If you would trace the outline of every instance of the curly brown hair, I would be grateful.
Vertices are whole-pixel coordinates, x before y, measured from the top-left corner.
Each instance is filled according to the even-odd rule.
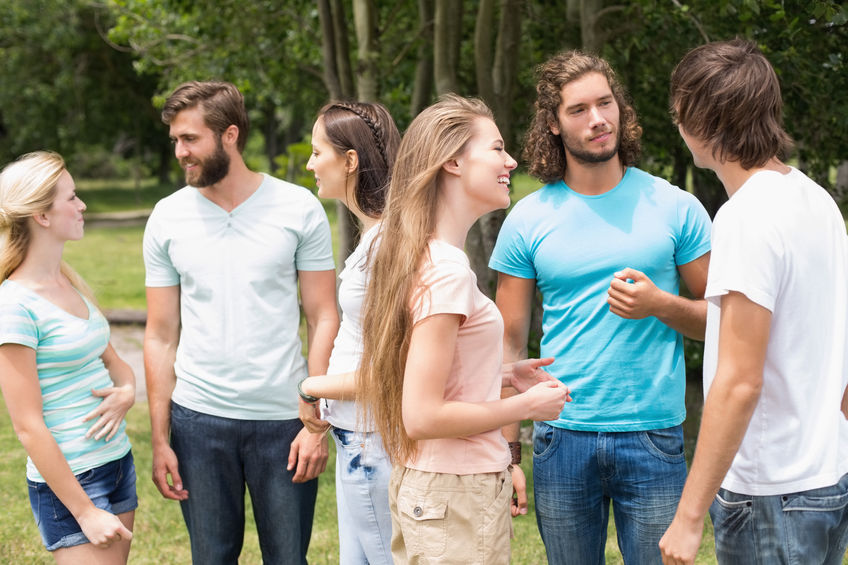
[[[554,56],[538,68],[537,96],[534,119],[526,135],[522,157],[529,164],[529,173],[547,183],[553,182],[563,178],[566,171],[566,158],[562,138],[551,131],[551,126],[558,123],[557,110],[561,103],[561,91],[565,85],[592,72],[600,73],[606,78],[620,111],[619,140],[619,158],[625,166],[635,165],[640,155],[642,128],[638,123],[635,110],[631,104],[623,87],[618,81],[614,72],[607,62],[599,57],[576,50],[570,50]]]

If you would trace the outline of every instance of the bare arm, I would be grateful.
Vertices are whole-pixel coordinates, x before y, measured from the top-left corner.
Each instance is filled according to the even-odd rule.
[[[656,287],[649,277],[636,269],[627,268],[615,274],[608,291],[608,302],[611,312],[627,319],[640,319],[650,316],[654,316],[671,328],[693,339],[703,340],[706,320],[706,303],[703,299],[706,284],[709,261],[709,252],[688,263],[678,266],[678,270],[694,298],[692,299],[669,293]]]
[[[144,364],[151,425],[151,437],[153,453],[153,480],[163,497],[176,500],[185,500],[188,496],[188,491],[184,490],[178,469],[177,457],[170,446],[170,403],[176,380],[174,366],[180,331],[180,286],[147,287],[147,321],[144,339]]]
[[[338,311],[336,305],[335,288],[336,274],[332,269],[325,271],[298,271],[302,306],[307,324],[308,357],[307,362],[309,375],[322,375],[326,373],[333,344],[339,325]],[[292,443],[288,460],[288,470],[296,470],[292,482],[304,482],[316,477],[325,470],[329,454],[327,440],[323,432],[312,433],[308,428],[303,428]],[[316,417],[314,405],[307,405],[299,398],[299,410],[302,416],[306,410]]]
[[[133,535],[116,516],[95,506],[76,479],[68,463],[45,423],[42,413],[42,397],[37,374],[35,350],[18,344],[0,344],[0,386],[17,436],[29,456],[51,489],[73,515],[90,541],[96,546],[106,546],[119,539],[129,540]]]
[[[307,326],[308,355],[307,362],[309,375],[322,375],[326,373],[332,348],[339,326],[339,320],[335,294],[336,286],[336,276],[333,270],[325,271],[298,271],[302,306],[306,320]]]
[[[94,423],[87,432],[86,437],[93,437],[99,439],[105,436],[107,441],[111,440],[117,432],[127,412],[135,402],[135,376],[130,366],[120,358],[110,343],[104,352],[101,358],[113,382],[113,386],[97,390],[92,390],[92,394],[105,399],[97,407],[84,417],[84,421],[96,419]]]
[[[763,370],[772,314],[740,293],[732,292],[722,297],[719,339],[718,366],[704,408],[694,460],[674,519],[660,543],[664,563],[692,563],[700,545],[704,519],[743,439],[760,395],[763,379]]]
[[[527,418],[534,419],[549,419],[559,414],[565,401],[566,388],[557,382],[543,382],[516,396],[487,402],[466,402],[445,400],[444,395],[447,381],[450,373],[453,356],[444,353],[455,350],[460,318],[457,314],[436,314],[425,319],[413,326],[403,385],[403,422],[409,437],[415,440],[424,439],[468,436],[499,428],[507,424]]]

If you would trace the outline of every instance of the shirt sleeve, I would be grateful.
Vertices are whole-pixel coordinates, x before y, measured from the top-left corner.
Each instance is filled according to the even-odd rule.
[[[180,285],[180,277],[171,260],[168,252],[170,243],[163,235],[155,208],[146,225],[143,238],[143,255],[145,266],[145,286],[150,287],[163,287]]]
[[[712,237],[713,245],[705,297],[709,299],[716,298],[732,292],[740,292],[753,302],[773,312],[778,291],[782,282],[783,262],[780,239],[776,234],[772,234],[768,225],[754,221],[743,221],[734,214],[724,215],[720,212],[716,217]]]
[[[521,202],[520,202],[506,218],[499,232],[496,243],[489,261],[489,267],[496,271],[516,277],[528,279],[536,279],[536,271],[529,245],[527,243],[527,235],[524,225]]]
[[[413,297],[412,305],[413,325],[429,317],[439,314],[457,314],[462,317],[460,325],[471,315],[473,308],[473,294],[474,282],[467,267],[453,262],[446,261],[430,265],[425,271],[421,280],[421,285]]]
[[[678,205],[678,214],[679,224],[675,252],[675,261],[677,265],[682,265],[690,262],[710,251],[711,247],[711,221],[705,208],[695,196],[681,189],[682,198]]]
[[[30,311],[20,304],[0,304],[0,345],[5,344],[17,344],[36,349],[38,344],[39,338],[37,325]]]
[[[330,229],[328,220],[322,205],[310,194],[306,201],[303,228],[295,255],[295,266],[298,271],[321,271],[334,269],[333,253]]]

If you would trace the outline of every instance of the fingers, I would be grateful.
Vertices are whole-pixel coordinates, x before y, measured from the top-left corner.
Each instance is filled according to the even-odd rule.
[[[533,369],[538,369],[539,367],[551,365],[555,359],[554,357],[545,357],[547,358],[531,359],[525,360],[530,364]]]
[[[629,267],[617,272],[613,274],[614,278],[624,282],[629,279],[634,281],[638,281],[647,278],[644,273],[635,269]]]

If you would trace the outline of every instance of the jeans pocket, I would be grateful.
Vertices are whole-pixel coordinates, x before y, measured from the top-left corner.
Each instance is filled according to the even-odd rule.
[[[543,422],[534,422],[533,449],[534,461],[540,462],[550,457],[555,451],[555,445],[559,436],[556,432],[555,428]]]
[[[788,541],[788,546],[791,557],[796,563],[813,562],[827,562],[825,556],[829,548],[844,547],[844,541],[836,545],[833,540],[845,540],[848,527],[848,492],[843,485],[838,485],[780,496],[781,504]]]
[[[442,556],[445,552],[447,545],[447,535],[446,518],[448,507],[448,501],[429,498],[425,495],[416,495],[412,493],[399,493],[397,500],[400,524],[405,544],[412,555],[419,554],[432,558]]]
[[[753,497],[746,495],[741,495],[721,489],[716,495],[710,509],[710,513],[714,526],[717,544],[720,538],[728,539],[741,534],[749,529],[753,511]]]
[[[644,431],[640,433],[640,439],[645,449],[655,457],[663,461],[670,463],[679,463],[685,461],[685,456],[682,426],[675,426],[670,428]]]

